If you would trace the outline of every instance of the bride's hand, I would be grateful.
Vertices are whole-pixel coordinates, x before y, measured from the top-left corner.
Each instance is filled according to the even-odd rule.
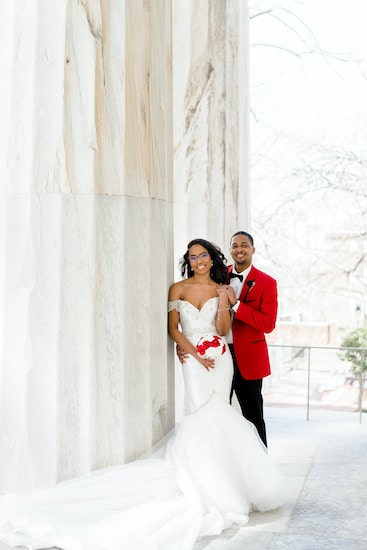
[[[219,284],[216,289],[218,296],[220,296],[224,293],[226,293],[228,296],[228,292],[229,288],[232,288],[228,285],[227,285]]]
[[[219,307],[218,312],[225,309],[229,309],[231,301],[230,300],[230,294],[234,292],[232,287],[229,285],[224,285],[220,284],[217,288],[217,293],[219,297]]]
[[[229,302],[232,304],[236,302],[237,298],[234,290],[232,286],[229,286],[228,290],[228,294]]]
[[[205,358],[198,354],[197,354],[196,358],[204,367],[208,371],[215,367],[215,363],[214,359],[210,358]],[[190,355],[177,345],[176,348],[176,353],[181,364],[183,365],[188,357]]]
[[[228,294],[227,295],[228,300],[229,304],[233,304],[237,300],[235,292],[232,286],[230,285],[222,285],[222,284],[217,287],[217,293],[220,297],[224,293]]]
[[[201,356],[198,354],[197,355],[197,359],[206,370],[209,371],[215,367],[215,363],[214,359],[210,358],[206,358]]]

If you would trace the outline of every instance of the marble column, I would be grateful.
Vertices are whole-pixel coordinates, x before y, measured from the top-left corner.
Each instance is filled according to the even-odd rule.
[[[167,288],[173,277],[172,135],[171,2],[141,0],[100,2],[96,0],[20,0],[4,3],[1,32],[5,42],[2,53],[1,142],[0,296],[1,316],[0,435],[1,458],[0,491],[47,486],[96,468],[129,461],[143,454],[174,425],[173,371],[166,332]]]
[[[241,0],[90,0],[10,0],[3,3],[0,30],[3,42],[0,61],[2,79],[0,105],[0,492],[45,487],[96,468],[132,460],[146,451],[174,426],[174,390],[173,347],[166,334],[166,306],[168,286],[179,275],[174,270],[189,238],[203,236],[225,247],[232,231],[248,226],[247,131],[247,45],[246,2]]]
[[[174,92],[174,126],[175,242],[177,250],[184,253],[186,244],[191,238],[202,237],[215,242],[228,254],[230,236],[237,230],[249,228],[248,121],[248,35],[247,2],[242,0],[174,0],[174,59],[173,70]]]

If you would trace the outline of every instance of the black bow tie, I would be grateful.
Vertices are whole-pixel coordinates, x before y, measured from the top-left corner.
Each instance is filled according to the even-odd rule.
[[[243,279],[243,275],[242,275],[235,273],[231,272],[230,275],[230,277],[231,279],[236,277],[239,278],[239,279],[242,283]]]

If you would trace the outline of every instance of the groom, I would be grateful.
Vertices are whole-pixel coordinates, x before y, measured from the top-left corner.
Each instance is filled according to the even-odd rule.
[[[272,277],[254,267],[252,263],[252,257],[255,252],[253,237],[249,233],[242,231],[237,231],[232,237],[230,243],[230,251],[234,264],[228,267],[231,287],[228,293],[233,313],[232,328],[226,338],[233,357],[234,367],[234,375],[231,396],[231,402],[234,391],[239,402],[243,416],[254,424],[263,442],[267,446],[266,430],[263,413],[262,379],[271,374],[268,349],[264,333],[270,333],[275,327],[277,312],[277,283]]]

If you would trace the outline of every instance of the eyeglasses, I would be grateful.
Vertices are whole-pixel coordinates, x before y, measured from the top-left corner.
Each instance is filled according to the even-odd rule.
[[[208,252],[204,252],[198,255],[192,255],[188,256],[189,261],[192,263],[198,262],[197,261],[198,259],[205,260],[209,257],[209,253]]]

